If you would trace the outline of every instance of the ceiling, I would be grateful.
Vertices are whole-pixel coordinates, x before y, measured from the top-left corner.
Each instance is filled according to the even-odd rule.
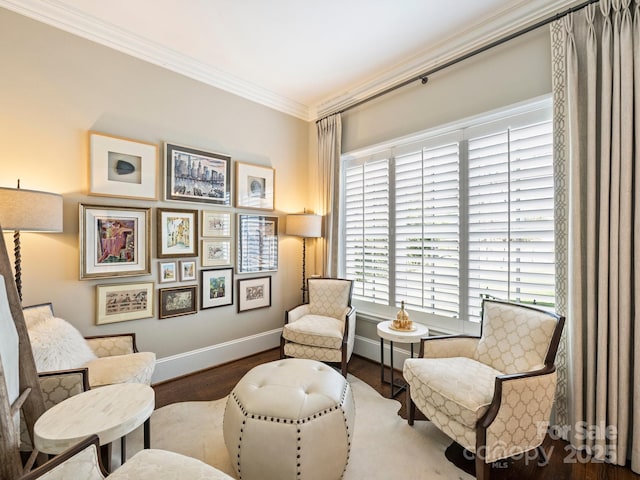
[[[0,0],[0,6],[62,29],[306,120],[312,120],[420,73],[442,61],[455,57],[574,5],[571,0],[176,0]]]

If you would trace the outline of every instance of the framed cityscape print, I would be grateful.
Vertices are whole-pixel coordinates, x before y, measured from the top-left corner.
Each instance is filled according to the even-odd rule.
[[[161,258],[189,257],[198,256],[198,210],[170,209],[157,209],[157,256]]]
[[[220,269],[201,270],[201,290],[200,294],[201,304],[201,309],[206,309],[229,305],[233,305],[233,268],[224,268]]]
[[[278,217],[246,214],[238,214],[237,223],[238,227],[237,242],[237,273],[250,273],[270,271],[277,271],[278,267]]]
[[[231,206],[231,158],[225,155],[173,144],[165,143],[165,200],[170,200],[207,203],[225,206]]]
[[[202,234],[203,237],[230,237],[232,229],[231,224],[231,213],[227,212],[214,211],[210,210],[203,210],[201,222]]]
[[[197,285],[188,286],[165,288],[159,290],[159,319],[163,319],[182,315],[195,314],[197,311]]]
[[[104,285],[96,285],[96,292],[97,299],[96,303],[96,323],[98,325],[153,317],[153,304],[154,282],[141,282],[139,283],[131,283]]]
[[[236,207],[241,208],[249,208],[273,211],[275,207],[274,203],[275,193],[275,171],[273,168],[236,162]]]
[[[238,280],[238,304],[237,309],[238,313],[254,309],[271,307],[271,275],[266,277],[243,279]]]
[[[118,207],[80,204],[79,234],[80,254],[80,279],[102,278],[143,275],[150,274],[150,208]]]
[[[204,267],[216,266],[231,265],[232,261],[231,248],[231,240],[222,238],[222,239],[202,239],[201,258],[201,265]]]
[[[89,131],[89,169],[90,173],[89,194],[95,195],[123,197],[156,200],[157,194],[158,145],[115,136]]]

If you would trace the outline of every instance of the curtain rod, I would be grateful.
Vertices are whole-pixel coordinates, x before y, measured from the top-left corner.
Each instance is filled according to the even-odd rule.
[[[433,74],[463,61],[532,31],[584,8],[590,4],[598,2],[600,0],[587,0],[585,2],[549,17],[521,30],[517,31],[470,52],[466,53],[432,69],[390,87],[384,90],[356,102],[336,112],[324,116],[316,121],[317,123],[330,116],[336,113],[343,113],[394,91],[419,80],[425,85],[428,81],[428,77]]]

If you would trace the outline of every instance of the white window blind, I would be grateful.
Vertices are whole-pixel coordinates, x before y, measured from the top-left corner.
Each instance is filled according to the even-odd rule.
[[[502,133],[469,140],[469,315],[479,319],[482,293],[521,302],[551,306],[555,304],[554,260],[552,131],[551,121],[508,130]]]
[[[352,156],[347,160],[344,179],[345,219],[344,258],[345,276],[354,280],[354,299],[396,307],[403,299],[408,309],[438,316],[478,322],[482,295],[486,294],[500,298],[552,307],[555,302],[554,266],[552,125],[548,103],[543,109],[538,104],[529,111],[508,112],[500,119],[494,113],[488,121],[481,118],[458,129],[405,143],[395,143],[384,155]]]
[[[357,165],[346,169],[345,190],[345,249],[344,247],[346,277],[354,281],[353,295],[375,303],[387,304],[389,300],[389,190],[389,160],[385,158]]]
[[[396,169],[395,226],[395,263],[396,297],[403,299],[408,308],[416,308],[433,314],[457,316],[459,309],[459,163],[457,142],[432,148],[424,148],[419,152],[395,158]]]

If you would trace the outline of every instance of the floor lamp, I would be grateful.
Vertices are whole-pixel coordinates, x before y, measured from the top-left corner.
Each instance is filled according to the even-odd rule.
[[[5,231],[14,230],[14,250],[15,260],[14,265],[16,285],[20,300],[22,301],[20,231],[37,232],[62,232],[62,196],[58,194],[40,191],[21,189],[18,181],[18,188],[10,188],[0,187],[0,227]]]
[[[287,215],[286,224],[286,234],[293,236],[302,237],[303,241],[302,258],[302,303],[305,303],[307,290],[306,281],[306,238],[317,238],[321,237],[322,223],[322,218],[320,215],[305,213],[300,214],[291,214]]]

